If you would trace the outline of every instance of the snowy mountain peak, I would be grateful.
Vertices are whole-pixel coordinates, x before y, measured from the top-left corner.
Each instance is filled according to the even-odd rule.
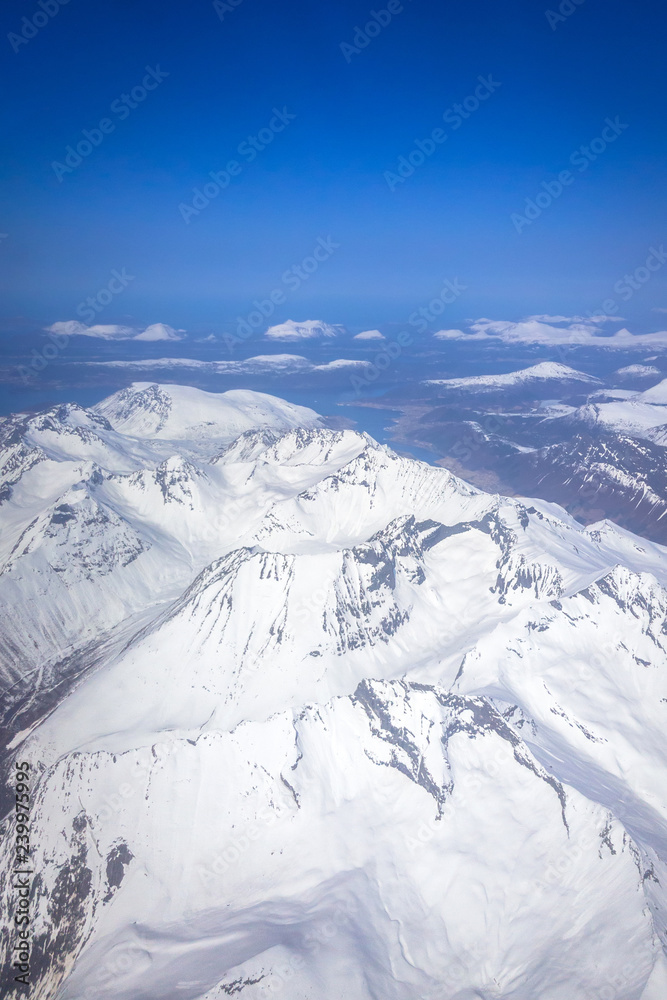
[[[439,385],[446,388],[459,390],[478,391],[497,389],[505,389],[543,382],[578,382],[592,384],[601,384],[599,379],[560,363],[552,362],[542,362],[527,368],[506,374],[475,376],[459,378],[427,380],[426,384]]]
[[[596,383],[600,381],[598,378],[579,371],[561,363],[551,362],[542,362],[523,370],[517,374],[527,378],[537,378],[582,381]]]
[[[214,438],[231,441],[245,431],[261,427],[283,430],[297,426],[318,426],[321,422],[320,416],[308,408],[294,405],[267,394],[245,390],[231,390],[221,394],[207,392],[189,386],[165,385],[137,382],[109,397],[93,408],[95,412],[106,418],[116,431],[139,438],[187,439]]]

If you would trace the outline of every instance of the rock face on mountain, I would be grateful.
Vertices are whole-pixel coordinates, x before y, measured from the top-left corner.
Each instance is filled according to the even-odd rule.
[[[663,1000],[667,993],[667,750],[667,551],[606,521],[584,528],[553,504],[486,495],[442,469],[400,457],[360,432],[328,430],[317,413],[256,392],[210,394],[182,387],[140,383],[87,410],[72,405],[0,423],[4,775],[8,789],[16,758],[32,764],[31,862],[34,869],[32,987],[34,1000],[212,1000],[227,996],[300,1000]],[[1,857],[3,945],[12,948],[14,829],[11,814],[4,820]],[[4,996],[25,996],[10,974]]]

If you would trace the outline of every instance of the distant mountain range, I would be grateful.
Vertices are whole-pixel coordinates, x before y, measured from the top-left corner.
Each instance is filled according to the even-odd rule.
[[[586,524],[606,517],[654,540],[667,544],[667,379],[660,380],[658,368],[638,365],[626,367],[606,378],[592,376],[558,363],[546,362],[506,374],[425,380],[419,388],[409,384],[382,399],[383,407],[394,406],[398,411],[394,439],[430,449],[434,457],[482,487],[560,502]],[[630,389],[627,384],[645,383],[649,377],[656,383],[648,388]]]

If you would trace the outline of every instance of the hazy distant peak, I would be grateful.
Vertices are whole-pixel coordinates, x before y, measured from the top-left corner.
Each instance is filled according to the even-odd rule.
[[[600,380],[592,376],[557,362],[543,362],[515,372],[497,375],[486,375],[458,378],[427,380],[427,384],[441,385],[445,388],[478,391],[507,388],[537,381],[551,381],[564,382],[575,381],[598,384]]]
[[[656,367],[652,365],[636,364],[631,364],[631,365],[620,368],[615,372],[616,375],[626,377],[652,377],[660,374],[660,370]]]
[[[339,326],[334,326],[318,320],[308,320],[301,322],[288,320],[283,323],[272,326],[267,330],[265,336],[270,339],[277,340],[298,340],[320,338],[324,337],[331,338],[341,333],[343,328]]]
[[[86,336],[99,339],[110,340],[165,341],[179,341],[183,339],[184,330],[177,330],[167,324],[161,323],[154,323],[141,330],[127,326],[115,324],[98,324],[87,326],[79,321],[70,320],[56,322],[46,328],[47,332],[67,336]]]
[[[156,323],[150,325],[140,333],[136,335],[133,339],[141,341],[177,341],[182,339],[179,332],[167,324],[161,323]]]

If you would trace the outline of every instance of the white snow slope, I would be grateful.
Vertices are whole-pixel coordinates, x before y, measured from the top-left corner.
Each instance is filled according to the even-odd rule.
[[[484,494],[440,469],[398,456],[362,433],[326,430],[316,413],[255,392],[211,393],[141,382],[87,411],[73,405],[2,422],[2,533],[3,677],[9,769],[18,755],[34,767],[34,1000],[211,1000],[230,995],[252,1000],[278,995],[293,1000],[664,1000],[667,990],[665,885],[667,877],[667,551],[606,522],[584,529],[557,506]],[[0,861],[5,875],[12,864],[11,822],[5,822]],[[3,890],[0,932],[9,945],[12,901]],[[9,982],[6,997],[23,997],[22,986]]]
[[[604,429],[648,439],[663,445],[667,440],[667,378],[647,390],[629,394],[625,398],[605,403],[590,402],[574,411],[570,419],[590,425],[595,425]]]

